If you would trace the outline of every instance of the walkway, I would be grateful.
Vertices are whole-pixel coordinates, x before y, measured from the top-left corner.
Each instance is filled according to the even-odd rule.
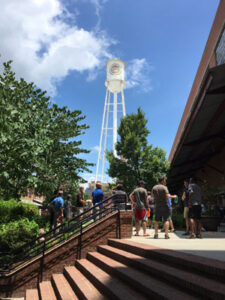
[[[203,239],[187,239],[182,235],[183,231],[177,231],[174,233],[170,233],[170,239],[165,241],[164,237],[164,233],[160,233],[159,229],[159,239],[153,239],[154,233],[154,229],[147,229],[147,233],[150,234],[150,237],[143,237],[143,233],[141,229],[139,237],[133,236],[130,240],[140,243],[148,244],[162,248],[165,248],[193,254],[206,257],[215,259],[225,261],[225,232],[203,232]]]

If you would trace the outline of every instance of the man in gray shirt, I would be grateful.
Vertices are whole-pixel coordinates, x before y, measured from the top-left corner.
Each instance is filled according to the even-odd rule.
[[[167,187],[166,186],[166,178],[162,176],[158,178],[158,184],[153,187],[152,192],[152,197],[154,198],[155,202],[155,233],[154,238],[157,239],[158,237],[158,223],[162,217],[164,219],[165,237],[165,239],[169,239],[168,230],[169,230],[170,212],[168,202],[168,198],[169,198],[173,199],[177,197],[176,195],[170,195]]]
[[[145,187],[145,183],[142,179],[139,183],[140,187],[136,188],[132,193],[130,196],[133,202],[135,202],[135,216],[136,236],[139,236],[140,224],[141,220],[142,221],[143,233],[144,236],[150,236],[146,233],[147,215],[147,211],[149,207],[149,205],[147,199],[147,190],[143,187]]]
[[[202,193],[200,187],[196,184],[194,179],[192,177],[189,182],[188,190],[189,192],[189,203],[188,201],[189,211],[188,216],[190,224],[191,234],[188,238],[193,238],[197,237],[198,238],[202,238],[201,233],[201,201]],[[195,234],[195,226],[197,231],[196,237]]]

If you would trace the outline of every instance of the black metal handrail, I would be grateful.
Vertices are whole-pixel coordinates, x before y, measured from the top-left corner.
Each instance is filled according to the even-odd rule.
[[[53,229],[45,233],[40,235],[36,238],[21,247],[14,250],[8,253],[0,253],[4,258],[4,263],[0,262],[0,275],[6,274],[16,268],[40,255],[41,255],[42,259],[41,265],[43,263],[43,259],[47,250],[51,249],[57,245],[62,243],[67,240],[72,236],[79,233],[81,236],[83,230],[114,211],[118,211],[118,226],[120,227],[120,214],[120,210],[118,206],[114,205],[112,200],[116,195],[112,195],[100,203],[96,204],[70,220],[59,225]],[[118,227],[118,236],[120,239],[120,229]]]

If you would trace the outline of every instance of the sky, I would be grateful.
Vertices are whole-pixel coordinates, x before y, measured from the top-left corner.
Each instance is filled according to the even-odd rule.
[[[122,0],[22,0],[0,0],[0,46],[1,62],[13,59],[13,69],[18,77],[22,77],[29,82],[34,81],[37,86],[47,91],[53,103],[75,110],[81,110],[86,117],[85,122],[90,127],[82,137],[82,147],[91,150],[90,154],[81,155],[89,162],[96,164],[97,159],[105,94],[106,90],[104,84],[106,77],[105,62],[110,59],[117,58],[126,61],[126,79],[127,87],[124,91],[126,110],[127,114],[136,113],[139,106],[145,112],[145,116],[148,120],[147,126],[151,133],[148,138],[149,143],[164,149],[168,158],[183,111],[215,16],[219,0]],[[93,180],[95,176],[95,165],[91,174],[82,174],[86,180]]]

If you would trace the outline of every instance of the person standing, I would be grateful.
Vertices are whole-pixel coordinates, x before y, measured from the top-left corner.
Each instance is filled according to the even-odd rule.
[[[104,198],[104,193],[102,189],[102,185],[101,182],[97,182],[96,184],[96,188],[92,193],[92,202],[94,207],[97,204],[99,204],[99,206],[94,208],[93,210],[94,214],[97,214],[97,218],[96,216],[93,218],[97,219],[101,218],[101,211],[103,210],[104,206],[102,202],[103,202]]]
[[[52,215],[53,222],[54,223],[50,225],[54,228],[57,226],[57,220],[59,217],[63,218],[63,210],[64,204],[63,195],[63,191],[59,190],[58,193],[57,197],[54,198],[50,203],[50,207]]]
[[[84,208],[86,204],[86,202],[84,198],[84,187],[82,186],[80,186],[80,190],[78,194],[77,195],[77,204],[76,202],[77,209],[77,214],[79,215],[83,213],[84,212]]]
[[[196,237],[198,238],[202,238],[201,231],[201,203],[202,193],[200,187],[196,184],[194,179],[192,177],[189,182],[188,190],[189,192],[189,200],[188,204],[189,208],[188,216],[190,224],[191,233],[187,238],[191,239]],[[195,227],[196,229],[196,236],[195,233]]]
[[[170,212],[168,202],[168,198],[172,198],[173,199],[177,197],[176,195],[170,195],[167,187],[166,186],[166,178],[162,176],[158,178],[158,184],[153,187],[152,192],[152,196],[154,197],[155,201],[155,233],[154,238],[157,239],[158,237],[158,223],[162,217],[164,219],[165,237],[165,239],[169,239],[168,230],[169,230]]]
[[[140,222],[142,222],[143,234],[144,236],[148,236],[150,235],[146,233],[147,217],[147,211],[149,207],[148,201],[147,198],[147,190],[143,187],[145,187],[145,183],[142,179],[139,183],[139,187],[134,190],[131,195],[132,200],[135,202],[135,222],[136,232],[135,236],[139,236],[140,226]]]
[[[188,236],[189,234],[189,220],[188,215],[189,209],[188,205],[189,197],[188,185],[189,187],[189,180],[184,180],[184,188],[183,192],[182,199],[184,206],[184,217],[186,225],[186,230],[184,234],[182,234]]]
[[[72,196],[71,194],[68,194],[67,198],[64,205],[64,215],[67,221],[69,221],[71,217],[71,210],[72,202],[71,204]]]
[[[113,205],[121,210],[122,208],[124,211],[126,203],[128,202],[128,198],[126,193],[127,192],[123,191],[123,186],[120,184],[118,184],[114,189],[111,194],[116,196],[113,199]]]
[[[148,192],[148,200],[150,211],[149,224],[149,228],[152,228],[152,224],[154,213],[154,198],[152,197],[150,192]]]
[[[170,198],[168,198],[168,203],[170,215],[169,226],[171,228],[170,232],[175,232],[175,231],[172,219],[172,208],[173,210],[172,205],[172,199]]]

